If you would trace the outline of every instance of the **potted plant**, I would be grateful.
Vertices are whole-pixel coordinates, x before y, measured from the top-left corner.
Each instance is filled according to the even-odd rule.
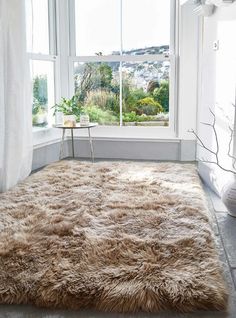
[[[41,105],[38,100],[34,99],[33,104],[32,114],[33,116],[33,124],[37,126],[42,126],[47,124],[47,106],[45,105]]]
[[[71,99],[67,99],[63,97],[60,103],[53,106],[54,110],[54,115],[56,115],[58,113],[62,113],[63,115],[63,125],[68,126],[75,126],[77,121],[79,120],[79,118],[81,111],[81,107],[79,104],[78,99],[76,95],[74,95]]]

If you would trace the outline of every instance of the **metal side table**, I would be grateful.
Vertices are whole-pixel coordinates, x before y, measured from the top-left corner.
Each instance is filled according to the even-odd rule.
[[[60,125],[56,125],[53,127],[62,129],[62,137],[60,147],[60,159],[62,159],[64,155],[64,147],[65,131],[69,129],[71,132],[72,153],[72,155],[73,159],[75,157],[74,144],[74,129],[88,129],[88,133],[90,146],[91,156],[92,162],[94,162],[94,156],[93,143],[91,135],[90,129],[95,127],[99,124],[95,123],[90,123],[90,124],[86,126],[82,126],[79,124],[78,123],[75,127],[71,127]]]

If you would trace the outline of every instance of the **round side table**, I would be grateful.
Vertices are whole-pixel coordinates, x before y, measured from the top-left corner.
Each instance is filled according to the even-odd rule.
[[[93,143],[91,135],[90,129],[95,127],[99,124],[95,123],[89,123],[89,124],[85,126],[81,126],[79,123],[75,125],[77,126],[71,127],[60,125],[55,125],[54,128],[57,128],[62,129],[62,137],[60,145],[60,159],[62,159],[64,155],[64,147],[65,131],[69,129],[71,132],[72,150],[72,155],[73,159],[75,157],[74,146],[74,130],[77,129],[87,129],[88,131],[89,141],[90,145],[91,157],[93,163],[94,161],[94,156]]]

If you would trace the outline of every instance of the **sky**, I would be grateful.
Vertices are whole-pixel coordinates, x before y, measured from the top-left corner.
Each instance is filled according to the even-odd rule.
[[[48,20],[48,0],[25,0],[26,8],[26,13],[27,43],[27,51],[30,52],[36,53],[49,54],[49,43]]]
[[[170,0],[75,0],[76,47],[76,51],[77,55],[89,56],[101,52],[105,55],[110,54],[114,51],[120,51],[122,42],[123,50],[128,50],[153,46],[165,45],[169,45],[170,29]],[[29,52],[49,54],[48,24],[48,0],[25,0],[26,4],[28,50]],[[121,2],[122,4],[122,16],[121,13]],[[34,35],[32,38],[32,30]],[[33,8],[30,4],[33,3]]]
[[[152,46],[168,45],[170,36],[170,0],[80,0],[75,0],[76,37],[77,41],[76,49],[78,55],[95,55],[95,53],[101,51],[104,55],[109,54],[113,51],[120,51],[121,43],[121,1],[122,1],[122,40],[123,50],[127,50]]]

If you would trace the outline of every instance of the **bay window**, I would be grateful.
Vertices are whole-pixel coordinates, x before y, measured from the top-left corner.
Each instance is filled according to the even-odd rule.
[[[80,108],[89,115],[91,121],[98,122],[101,126],[115,127],[124,126],[133,130],[149,127],[150,134],[159,129],[166,132],[174,132],[174,126],[176,79],[176,16],[178,0],[44,0],[25,0],[27,21],[27,47],[31,63],[33,99],[33,105],[32,109],[34,126],[43,126],[53,124],[53,112],[51,107],[63,97],[70,98],[75,94]],[[146,132],[142,136],[148,136]]]
[[[55,103],[55,93],[56,89],[55,80],[57,58],[56,53],[56,44],[55,4],[55,0],[25,0],[26,18],[27,44],[27,50],[29,55],[32,81],[32,90],[33,94],[32,109],[32,118],[33,126],[38,126],[40,127],[50,125],[52,122],[52,112],[51,108]]]
[[[92,121],[98,121],[100,125],[141,126],[173,127],[175,72],[176,67],[175,48],[175,20],[176,0],[101,0],[97,1],[91,0],[71,0],[70,4],[71,36],[71,65],[73,69],[71,82],[73,86],[71,92],[77,96],[79,101],[89,115]]]

